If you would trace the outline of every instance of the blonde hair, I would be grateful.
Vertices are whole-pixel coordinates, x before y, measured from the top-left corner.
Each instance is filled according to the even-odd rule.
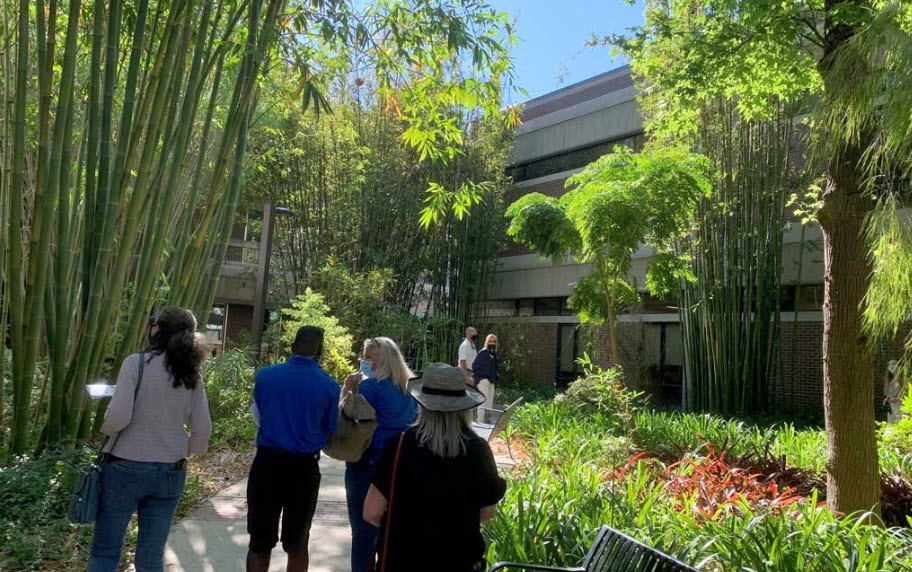
[[[379,353],[380,363],[374,364],[373,377],[379,380],[391,379],[394,385],[404,393],[407,393],[407,382],[416,376],[409,367],[395,342],[387,337],[367,338],[364,342],[364,351],[369,347],[375,347]]]
[[[446,458],[454,458],[466,453],[466,438],[465,433],[470,426],[472,410],[445,412],[430,410],[421,405],[415,426],[419,445],[427,448],[435,455]]]
[[[487,346],[488,342],[493,338],[495,341],[496,343],[497,339],[497,336],[494,334],[488,334],[485,339],[485,346]]]

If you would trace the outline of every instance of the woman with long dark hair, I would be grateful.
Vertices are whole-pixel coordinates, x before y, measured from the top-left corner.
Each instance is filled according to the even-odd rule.
[[[135,560],[136,572],[161,572],[164,567],[164,549],[171,523],[184,486],[187,455],[205,452],[212,427],[201,371],[205,351],[196,332],[196,319],[189,310],[177,307],[164,308],[151,324],[149,346],[144,352],[127,357],[121,367],[114,395],[108,407],[101,431],[109,437],[106,448],[107,456],[102,471],[100,500],[89,564],[89,572],[112,572],[117,569],[121,556],[126,528],[134,512],[138,514],[139,527]]]

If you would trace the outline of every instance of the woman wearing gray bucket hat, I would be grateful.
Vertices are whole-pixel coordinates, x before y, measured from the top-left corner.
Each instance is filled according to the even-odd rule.
[[[493,517],[496,505],[504,496],[507,484],[498,474],[493,455],[486,441],[475,435],[470,428],[472,410],[484,401],[484,394],[465,385],[464,373],[458,368],[437,362],[426,367],[423,377],[409,382],[409,392],[420,405],[418,419],[415,425],[388,444],[375,470],[364,507],[364,520],[381,527],[378,543],[378,572],[416,572],[428,570],[439,572],[471,572],[485,569],[485,546],[480,530],[481,523]]]

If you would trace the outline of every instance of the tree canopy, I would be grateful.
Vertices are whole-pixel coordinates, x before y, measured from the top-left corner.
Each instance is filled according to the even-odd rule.
[[[617,147],[613,153],[604,156],[567,180],[568,192],[558,199],[538,193],[525,195],[508,207],[506,214],[511,220],[508,233],[512,238],[558,263],[568,254],[581,263],[591,265],[593,272],[574,285],[573,292],[568,302],[583,322],[607,323],[612,362],[618,362],[616,320],[617,309],[638,302],[638,285],[631,282],[628,274],[633,253],[644,243],[657,251],[647,270],[647,287],[655,294],[668,294],[679,280],[688,277],[687,264],[676,252],[674,244],[688,233],[698,200],[710,194],[712,188],[708,160],[680,148],[657,148],[637,155],[625,147]]]

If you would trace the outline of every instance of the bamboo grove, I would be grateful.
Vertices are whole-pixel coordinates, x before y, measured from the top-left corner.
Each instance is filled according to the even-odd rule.
[[[793,106],[779,105],[773,119],[766,121],[745,121],[730,101],[717,100],[706,103],[701,114],[697,146],[714,164],[718,177],[713,198],[699,202],[693,231],[682,245],[690,259],[694,281],[683,281],[683,295],[680,313],[687,367],[686,401],[689,408],[727,413],[764,410],[767,406],[779,341],[779,309],[783,235],[787,197],[797,189],[801,166],[793,163],[795,157],[801,156]]]
[[[177,304],[209,312],[244,186],[248,134],[257,129],[264,77],[274,65],[294,72],[299,81],[289,98],[317,99],[324,77],[341,73],[340,60],[375,69],[379,93],[391,94],[395,85],[408,84],[408,95],[393,103],[410,130],[405,142],[419,149],[422,158],[445,158],[462,135],[444,119],[444,110],[462,106],[498,116],[501,90],[512,70],[507,54],[512,35],[505,17],[480,3],[439,0],[434,2],[380,1],[373,4],[326,0],[6,0],[2,10],[0,174],[0,219],[2,223],[0,333],[10,351],[9,371],[0,371],[0,382],[12,384],[10,417],[1,419],[12,454],[84,440],[102,420],[86,397],[85,384],[107,374],[140,344],[150,313],[163,304]],[[454,66],[467,71],[454,79]]]
[[[16,38],[15,69],[7,48],[3,75],[4,107],[3,178],[5,252],[3,309],[12,355],[13,402],[10,439],[12,453],[25,453],[37,432],[50,444],[70,443],[89,434],[94,410],[85,398],[84,383],[101,375],[105,360],[117,362],[136,347],[153,305],[163,297],[181,304],[206,292],[207,267],[225,250],[224,234],[209,231],[233,220],[240,188],[240,172],[258,72],[276,27],[262,23],[275,20],[281,5],[275,0],[270,3],[192,0],[93,3],[21,0],[14,15],[8,2],[3,15],[6,47]],[[47,415],[30,416],[37,363],[47,356],[38,409],[47,408]],[[179,279],[167,289],[159,277],[166,271]],[[217,137],[201,137],[216,124]],[[166,248],[185,256],[166,257]],[[193,178],[198,195],[188,194]],[[180,232],[190,224],[194,232]]]
[[[280,264],[273,282],[276,300],[292,299],[309,287],[326,294],[329,301],[340,297],[330,291],[339,288],[338,272],[355,275],[373,271],[387,272],[390,277],[384,298],[390,306],[389,315],[397,314],[412,325],[399,333],[398,342],[407,343],[423,326],[406,315],[433,316],[435,339],[429,344],[432,357],[437,347],[443,360],[459,342],[465,321],[484,312],[478,304],[487,298],[497,254],[504,242],[503,192],[507,186],[504,172],[512,133],[498,122],[469,113],[460,116],[466,135],[453,162],[417,164],[416,151],[397,144],[405,125],[373,99],[363,97],[364,86],[339,86],[332,96],[334,113],[281,118],[274,129],[262,131],[251,143],[251,161],[256,163],[247,186],[247,202],[252,205],[268,203],[284,205],[295,214],[281,219],[276,230],[276,250]],[[481,199],[464,218],[448,213],[427,230],[416,224],[426,203],[426,189],[431,181],[448,181],[453,187],[472,186]]]

